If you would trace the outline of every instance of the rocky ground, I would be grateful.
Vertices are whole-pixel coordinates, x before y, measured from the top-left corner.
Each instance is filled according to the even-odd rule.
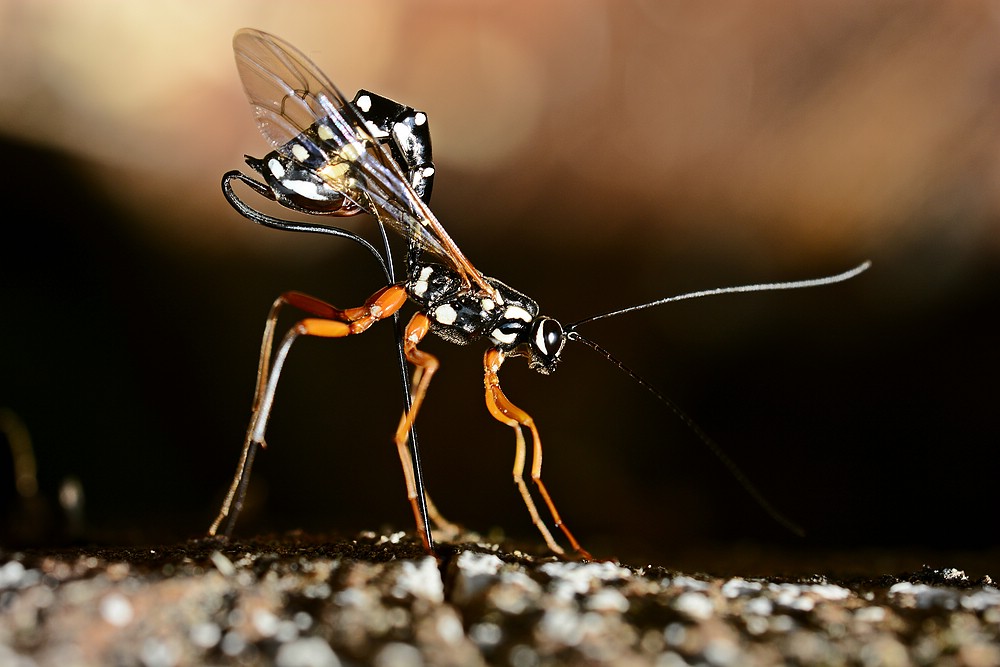
[[[821,575],[799,578],[715,576],[605,562],[573,562],[509,551],[491,543],[442,544],[438,559],[426,555],[409,536],[366,533],[349,540],[291,535],[248,542],[194,541],[166,547],[0,552],[0,664],[23,667],[57,665],[277,665],[284,667],[359,665],[406,667],[424,665],[637,665],[953,665],[1000,665],[1000,587],[988,576],[973,578],[956,568],[930,569],[892,576],[835,580]]]

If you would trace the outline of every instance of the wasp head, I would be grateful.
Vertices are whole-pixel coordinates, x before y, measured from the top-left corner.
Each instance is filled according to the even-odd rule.
[[[528,334],[528,339],[525,346],[529,367],[538,372],[546,375],[552,373],[558,365],[566,341],[566,337],[562,326],[557,320],[544,316],[539,316],[532,321]]]

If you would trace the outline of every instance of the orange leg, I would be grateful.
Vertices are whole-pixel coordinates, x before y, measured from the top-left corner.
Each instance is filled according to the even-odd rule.
[[[439,367],[439,362],[436,357],[416,348],[430,330],[430,321],[426,315],[418,312],[411,319],[406,328],[404,335],[404,350],[407,360],[415,366],[412,384],[411,409],[403,414],[394,437],[407,481],[407,490],[408,498],[418,518],[418,525],[423,528],[419,517],[416,488],[412,462],[407,445],[410,431],[424,399],[431,380]],[[444,531],[457,534],[460,528],[444,518],[430,499],[425,493],[428,514],[437,528]]]
[[[484,358],[486,404],[492,416],[499,421],[513,428],[516,436],[516,447],[513,477],[533,521],[550,549],[557,554],[563,554],[564,550],[556,542],[540,517],[534,502],[524,481],[523,476],[526,453],[526,445],[522,427],[526,427],[531,431],[533,444],[533,455],[531,473],[531,479],[536,486],[552,516],[555,524],[563,533],[579,556],[592,560],[592,556],[579,544],[562,520],[541,478],[542,452],[539,434],[531,416],[510,402],[500,388],[498,372],[505,359],[504,352],[494,348],[487,351]]]
[[[360,307],[342,310],[315,298],[298,292],[287,292],[276,299],[269,312],[263,337],[251,418],[237,471],[220,511],[208,530],[210,536],[216,535],[222,522],[228,518],[223,535],[230,534],[241,509],[249,478],[249,474],[257,446],[266,447],[264,436],[282,366],[292,343],[302,335],[335,338],[364,332],[379,320],[392,316],[406,301],[405,289],[400,285],[392,285],[379,290]],[[279,312],[286,303],[314,316],[301,320],[288,331],[272,358],[274,336]],[[407,449],[403,465],[408,491],[416,485],[413,479],[413,465]],[[419,533],[424,536],[422,516],[414,503]]]

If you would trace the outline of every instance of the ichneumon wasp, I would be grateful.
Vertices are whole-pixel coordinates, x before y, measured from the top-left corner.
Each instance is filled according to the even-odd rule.
[[[521,357],[537,372],[548,375],[557,369],[566,341],[580,341],[608,359],[667,404],[713,450],[764,508],[780,519],[707,435],[657,390],[605,350],[576,331],[581,324],[678,300],[725,293],[792,289],[843,282],[869,268],[867,262],[841,274],[811,280],[738,286],[678,295],[585,319],[566,326],[542,313],[534,300],[496,279],[482,274],[472,265],[428,207],[434,175],[427,115],[362,89],[350,102],[304,54],[279,38],[257,30],[242,29],[233,37],[237,67],[260,130],[275,149],[261,160],[247,156],[246,161],[263,183],[235,170],[224,175],[222,185],[227,200],[239,213],[259,224],[285,230],[322,233],[352,240],[370,251],[382,268],[388,282],[361,306],[343,310],[303,293],[285,292],[273,303],[265,325],[251,418],[237,472],[222,507],[208,533],[229,535],[240,512],[257,446],[262,446],[280,372],[292,343],[301,336],[336,338],[361,333],[382,319],[395,319],[405,407],[394,438],[403,469],[408,496],[425,548],[434,548],[428,519],[440,527],[449,526],[430,501],[423,484],[414,423],[439,361],[418,346],[429,332],[462,346],[484,338],[490,344],[484,356],[485,401],[491,416],[515,430],[514,480],[535,525],[553,553],[564,553],[540,515],[524,478],[528,447],[524,431],[531,433],[530,477],[554,522],[579,556],[589,557],[561,518],[541,478],[542,449],[538,430],[531,416],[509,400],[500,387],[499,370],[507,358]],[[269,216],[244,203],[231,188],[235,180],[291,210],[314,215],[349,216],[364,212],[374,217],[381,235],[382,252],[354,233],[331,225],[288,221]],[[400,234],[407,242],[404,279],[396,280],[386,227]],[[273,349],[278,312],[287,304],[307,313]],[[417,308],[405,328],[400,327],[399,311],[408,300]],[[415,366],[411,386],[406,362]]]

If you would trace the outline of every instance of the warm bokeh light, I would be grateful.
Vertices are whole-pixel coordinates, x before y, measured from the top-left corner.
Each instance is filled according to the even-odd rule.
[[[527,225],[508,215],[543,197],[557,210],[565,200],[575,215],[553,219],[548,232],[556,237],[584,224],[600,229],[615,219],[642,219],[646,232],[668,241],[675,233],[716,235],[738,218],[748,253],[858,255],[924,235],[945,234],[959,245],[997,247],[1000,195],[1000,95],[994,82],[1000,69],[999,11],[989,3],[779,2],[766,5],[590,2],[375,3],[307,2],[285,9],[266,2],[149,5],[124,2],[7,2],[0,11],[0,131],[66,151],[96,165],[99,183],[131,210],[143,210],[151,231],[188,248],[229,242],[220,219],[226,210],[211,183],[241,152],[264,150],[242,101],[227,37],[244,24],[270,30],[299,46],[348,91],[363,85],[429,110],[443,178],[466,171],[476,176],[467,208],[477,207],[484,192],[507,192],[485,215],[492,231]]]

